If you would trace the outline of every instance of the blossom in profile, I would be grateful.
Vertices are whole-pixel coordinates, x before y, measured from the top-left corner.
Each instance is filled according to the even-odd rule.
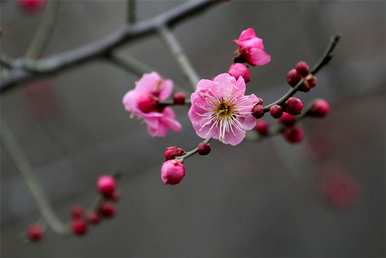
[[[262,38],[257,37],[255,32],[253,28],[248,28],[243,30],[240,35],[238,39],[233,41],[238,45],[239,59],[244,61],[253,66],[261,66],[267,64],[271,61],[271,57],[265,50]]]
[[[162,137],[166,136],[168,131],[171,130],[177,132],[181,131],[182,127],[180,123],[175,118],[175,114],[172,108],[160,104],[160,101],[165,101],[172,93],[173,87],[173,83],[171,80],[163,79],[157,72],[151,72],[143,75],[141,79],[137,81],[134,89],[127,92],[124,96],[122,101],[125,109],[135,117],[143,119],[147,126],[148,133],[154,137]]]
[[[236,145],[242,142],[246,135],[246,131],[255,128],[256,120],[252,115],[252,108],[260,101],[258,97],[253,94],[249,95],[245,95],[246,86],[243,78],[239,77],[237,82],[235,78],[227,73],[223,73],[215,77],[213,81],[204,79],[199,81],[197,85],[196,90],[191,96],[191,106],[188,115],[194,129],[199,137],[206,139],[210,138],[217,139],[226,144]]]

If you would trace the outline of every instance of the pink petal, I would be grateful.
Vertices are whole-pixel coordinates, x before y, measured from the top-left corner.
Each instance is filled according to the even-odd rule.
[[[231,131],[227,132],[224,137],[223,142],[223,143],[233,145],[237,145],[242,142],[246,135],[245,131],[235,128],[233,128],[233,132]]]
[[[162,84],[161,85],[161,90],[159,95],[159,99],[162,101],[166,99],[172,94],[173,88],[173,82],[170,80],[163,80]]]
[[[256,34],[254,29],[250,27],[244,30],[240,33],[239,40],[243,40],[242,41],[250,39],[257,36],[256,35]]]
[[[151,72],[151,73],[144,74],[140,80],[136,82],[136,86],[135,89],[139,96],[140,95],[150,93],[154,90],[154,86],[158,84],[162,79],[159,74],[155,72]]]
[[[261,66],[267,64],[271,61],[271,56],[264,51],[264,50],[256,48],[253,48],[248,50],[248,62],[252,65],[256,66],[257,65]]]

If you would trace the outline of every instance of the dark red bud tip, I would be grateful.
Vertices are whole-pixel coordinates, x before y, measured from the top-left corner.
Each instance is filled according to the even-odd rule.
[[[302,91],[307,92],[311,89],[315,87],[317,83],[317,79],[314,75],[310,74],[308,75],[307,75],[301,88],[299,89]]]
[[[258,119],[264,116],[264,109],[263,105],[259,104],[256,104],[252,109],[252,115],[257,119]]]
[[[309,73],[309,66],[306,62],[302,61],[301,61],[297,63],[295,67],[296,70],[302,77],[306,77]]]
[[[181,156],[185,154],[185,152],[182,148],[175,146],[168,146],[164,152],[164,156],[165,160],[169,160],[174,159],[179,156]]]
[[[322,99],[318,99],[313,102],[311,107],[308,113],[308,115],[315,117],[322,118],[326,116],[330,111],[330,106],[328,102],[326,100]]]
[[[101,219],[100,215],[96,212],[93,212],[87,215],[87,221],[89,224],[96,225],[100,223]]]
[[[300,114],[304,107],[304,105],[302,101],[299,98],[295,97],[290,97],[286,102],[286,111],[291,114],[293,115],[297,115]]]
[[[280,118],[282,116],[283,112],[283,110],[281,106],[276,104],[270,107],[270,113],[272,117],[276,118]]]
[[[258,133],[263,136],[267,136],[269,133],[269,127],[268,123],[264,120],[262,119],[258,119],[256,123],[256,127],[255,128]]]
[[[282,116],[280,117],[279,122],[285,125],[289,126],[293,125],[296,121],[296,120],[295,116],[292,115],[286,112],[283,112]]]
[[[283,136],[287,142],[292,144],[299,143],[303,140],[304,136],[304,132],[302,128],[296,127],[287,127],[283,132]]]
[[[34,241],[35,242],[39,241],[43,238],[44,232],[44,231],[41,225],[37,224],[31,224],[33,225],[29,225],[27,229],[27,236],[30,241]]]
[[[301,75],[298,73],[296,69],[292,69],[288,72],[287,77],[287,82],[290,86],[294,87],[301,79]]]
[[[156,111],[158,107],[158,101],[156,97],[152,95],[142,95],[144,96],[140,96],[137,103],[138,109],[144,113],[148,113],[154,111]]]
[[[116,209],[114,207],[112,203],[108,202],[105,202],[101,204],[98,209],[98,212],[101,216],[106,218],[110,218],[114,217],[116,213]]]
[[[74,234],[78,236],[82,236],[86,234],[88,229],[86,221],[83,219],[73,219],[71,223],[71,229]]]
[[[186,96],[185,93],[181,92],[176,92],[173,96],[173,103],[176,105],[184,105],[185,103]]]
[[[85,212],[83,208],[79,206],[73,206],[71,209],[71,217],[72,219],[76,219],[83,218],[84,214],[84,212]]]
[[[198,154],[203,155],[208,155],[210,153],[211,149],[210,145],[206,143],[200,143],[199,145],[198,143],[197,150]]]

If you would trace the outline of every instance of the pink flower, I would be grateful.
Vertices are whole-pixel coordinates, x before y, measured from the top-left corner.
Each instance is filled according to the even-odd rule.
[[[256,119],[252,116],[251,111],[254,105],[259,102],[259,98],[253,94],[249,95],[245,95],[246,86],[243,78],[241,77],[237,80],[226,72],[215,77],[214,80],[200,80],[197,85],[196,90],[191,96],[191,107],[188,114],[193,127],[198,135],[204,139],[211,138],[217,139],[226,144],[237,145],[245,138],[246,131],[254,128],[256,124]]]
[[[150,135],[154,137],[165,137],[169,129],[176,132],[181,131],[181,125],[175,118],[175,113],[170,107],[166,107],[159,105],[159,101],[165,100],[171,95],[173,88],[173,82],[170,80],[164,80],[155,72],[144,74],[140,80],[136,82],[136,86],[135,89],[128,91],[123,98],[123,104],[126,110],[135,116],[143,119],[147,125],[147,129]]]
[[[238,50],[240,54],[246,62],[253,66],[261,66],[267,64],[271,61],[271,56],[265,52],[263,41],[262,39],[257,37],[255,32],[253,28],[247,28],[241,32],[239,38],[234,41],[238,46],[239,48]]]
[[[173,185],[180,183],[183,178],[185,175],[185,168],[181,160],[168,160],[163,163],[163,164],[161,168],[161,179],[164,184],[168,184]]]

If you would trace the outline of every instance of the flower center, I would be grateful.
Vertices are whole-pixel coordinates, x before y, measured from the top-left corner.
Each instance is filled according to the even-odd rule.
[[[233,105],[231,105],[228,103],[224,101],[221,101],[219,105],[217,106],[216,113],[217,117],[222,118],[224,118],[232,116],[233,112]]]

